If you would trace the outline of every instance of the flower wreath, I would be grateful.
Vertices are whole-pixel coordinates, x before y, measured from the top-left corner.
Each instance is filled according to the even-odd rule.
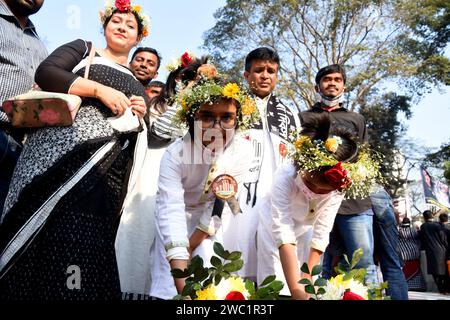
[[[324,172],[325,177],[328,182],[338,190],[343,192],[346,198],[364,197],[368,196],[372,187],[377,181],[381,182],[382,178],[379,171],[380,155],[370,150],[367,145],[361,145],[357,147],[359,152],[357,161],[354,163],[337,161],[333,155],[337,150],[342,141],[341,137],[335,136],[329,137],[325,142],[320,140],[313,140],[308,136],[296,132],[291,135],[292,146],[289,155],[302,171],[312,172],[322,167],[332,167]]]
[[[174,71],[180,67],[185,68],[196,58],[194,54],[186,52],[184,52],[181,56],[181,57],[176,58],[172,58],[171,62],[164,67],[170,72]]]
[[[212,104],[222,97],[225,98],[230,98],[239,102],[241,106],[238,111],[238,125],[243,130],[251,128],[255,122],[259,119],[259,113],[257,109],[255,100],[251,97],[245,87],[240,87],[236,82],[228,82],[223,86],[217,83],[213,78],[209,78],[202,75],[199,81],[191,87],[188,86],[186,89],[180,92],[175,96],[175,100],[179,106],[175,118],[175,124],[179,126],[183,126],[188,123],[188,116],[194,114],[199,109],[201,105],[207,103]]]
[[[142,9],[140,5],[136,5],[132,6],[130,0],[115,0],[115,3],[111,0],[107,0],[105,6],[105,10],[102,12],[100,12],[100,19],[103,25],[111,15],[116,12],[125,13],[131,12],[136,13],[142,26],[142,36],[145,37],[149,35],[150,21],[149,16],[142,12]]]

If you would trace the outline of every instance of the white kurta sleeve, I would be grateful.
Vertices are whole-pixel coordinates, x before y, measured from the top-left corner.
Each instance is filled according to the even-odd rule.
[[[158,185],[158,192],[156,200],[156,210],[155,217],[162,236],[168,259],[189,259],[188,251],[189,243],[186,219],[185,205],[184,200],[184,190],[182,184],[182,167],[180,162],[176,158],[172,156],[171,149],[167,149],[161,161]]]
[[[319,202],[317,206],[317,218],[314,223],[313,228],[313,233],[311,241],[311,248],[324,252],[329,242],[329,235],[332,229],[336,215],[343,199],[343,194],[339,192],[335,191],[330,193],[328,197]]]
[[[274,237],[278,247],[284,244],[296,244],[295,225],[290,213],[290,204],[292,196],[292,192],[295,192],[295,182],[296,172],[295,168],[292,164],[288,163],[283,165],[276,171],[271,194],[273,231]]]

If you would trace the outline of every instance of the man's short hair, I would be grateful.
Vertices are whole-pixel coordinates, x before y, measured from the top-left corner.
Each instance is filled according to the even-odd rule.
[[[429,220],[432,219],[433,215],[431,211],[429,210],[425,210],[422,214],[425,220]]]
[[[441,213],[439,216],[439,221],[442,223],[448,222],[448,214],[446,213]]]
[[[158,87],[163,88],[165,87],[165,83],[157,80],[153,80],[146,86],[149,87]]]
[[[344,69],[341,65],[337,64],[333,64],[322,68],[319,70],[315,78],[315,81],[318,86],[320,82],[320,81],[325,75],[333,73],[339,73],[341,74],[343,78],[344,84],[346,83],[346,74]]]
[[[133,60],[138,53],[143,52],[148,52],[155,55],[157,58],[157,70],[160,67],[162,58],[156,49],[149,47],[140,47],[136,49],[132,55],[131,60]]]
[[[245,71],[249,72],[251,68],[252,64],[254,60],[265,60],[269,61],[274,62],[278,65],[280,64],[280,59],[278,53],[274,50],[270,48],[266,47],[261,47],[256,49],[255,49],[248,54],[245,59]]]

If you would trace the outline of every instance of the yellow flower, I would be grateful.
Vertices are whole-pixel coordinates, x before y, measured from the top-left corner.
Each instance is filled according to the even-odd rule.
[[[247,98],[245,101],[245,102],[242,107],[242,114],[245,115],[251,115],[254,111],[255,113],[255,105],[254,101],[250,98]]]
[[[236,99],[238,94],[240,90],[238,85],[235,83],[229,83],[223,88],[222,93],[222,94],[224,97]]]
[[[326,149],[327,150],[332,153],[335,153],[337,151],[339,144],[336,138],[329,138],[325,141],[324,145]]]
[[[184,110],[188,110],[188,106],[185,100],[183,98],[181,101],[181,105]]]
[[[201,290],[196,291],[197,298],[194,300],[217,300],[216,293],[216,289],[214,285],[212,283],[205,288]]]
[[[132,11],[137,12],[135,13],[139,13],[141,10],[141,6],[139,5],[135,5],[134,7],[133,5]]]
[[[304,142],[308,141],[310,138],[307,136],[302,136],[294,142],[294,146],[296,147],[296,149],[302,148],[300,147],[302,146]]]
[[[231,277],[228,279],[230,283],[230,291],[237,291],[243,293],[247,293],[243,279],[239,277]]]

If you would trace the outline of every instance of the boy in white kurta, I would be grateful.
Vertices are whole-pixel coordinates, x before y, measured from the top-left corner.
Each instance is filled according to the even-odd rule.
[[[294,149],[289,154],[293,161],[280,167],[275,174],[271,195],[264,199],[264,205],[261,209],[261,217],[258,229],[258,280],[274,274],[287,285],[281,293],[291,295],[293,299],[308,299],[303,287],[297,282],[301,279],[300,266],[306,262],[310,269],[318,263],[329,242],[329,234],[333,226],[334,220],[344,195],[355,188],[360,191],[367,192],[378,173],[378,166],[363,154],[362,159],[360,149],[349,132],[344,128],[336,128],[330,133],[330,119],[325,113],[313,126],[303,129],[301,135],[293,140]]]
[[[179,95],[180,105],[184,106],[178,117],[188,122],[190,133],[170,146],[164,155],[161,163],[156,206],[157,236],[152,248],[151,259],[153,279],[149,296],[165,299],[171,299],[184,288],[184,279],[174,279],[169,270],[176,268],[185,269],[191,256],[199,255],[203,258],[204,264],[208,264],[213,254],[213,243],[217,241],[222,243],[227,250],[235,250],[236,245],[233,241],[240,230],[233,213],[226,202],[222,209],[217,210],[217,197],[210,188],[217,176],[225,174],[233,178],[239,189],[242,185],[243,177],[248,170],[251,158],[251,143],[234,132],[237,126],[244,127],[254,121],[256,108],[252,99],[234,83],[219,84],[216,80],[206,80],[200,82]],[[212,128],[216,131],[211,133]]]

